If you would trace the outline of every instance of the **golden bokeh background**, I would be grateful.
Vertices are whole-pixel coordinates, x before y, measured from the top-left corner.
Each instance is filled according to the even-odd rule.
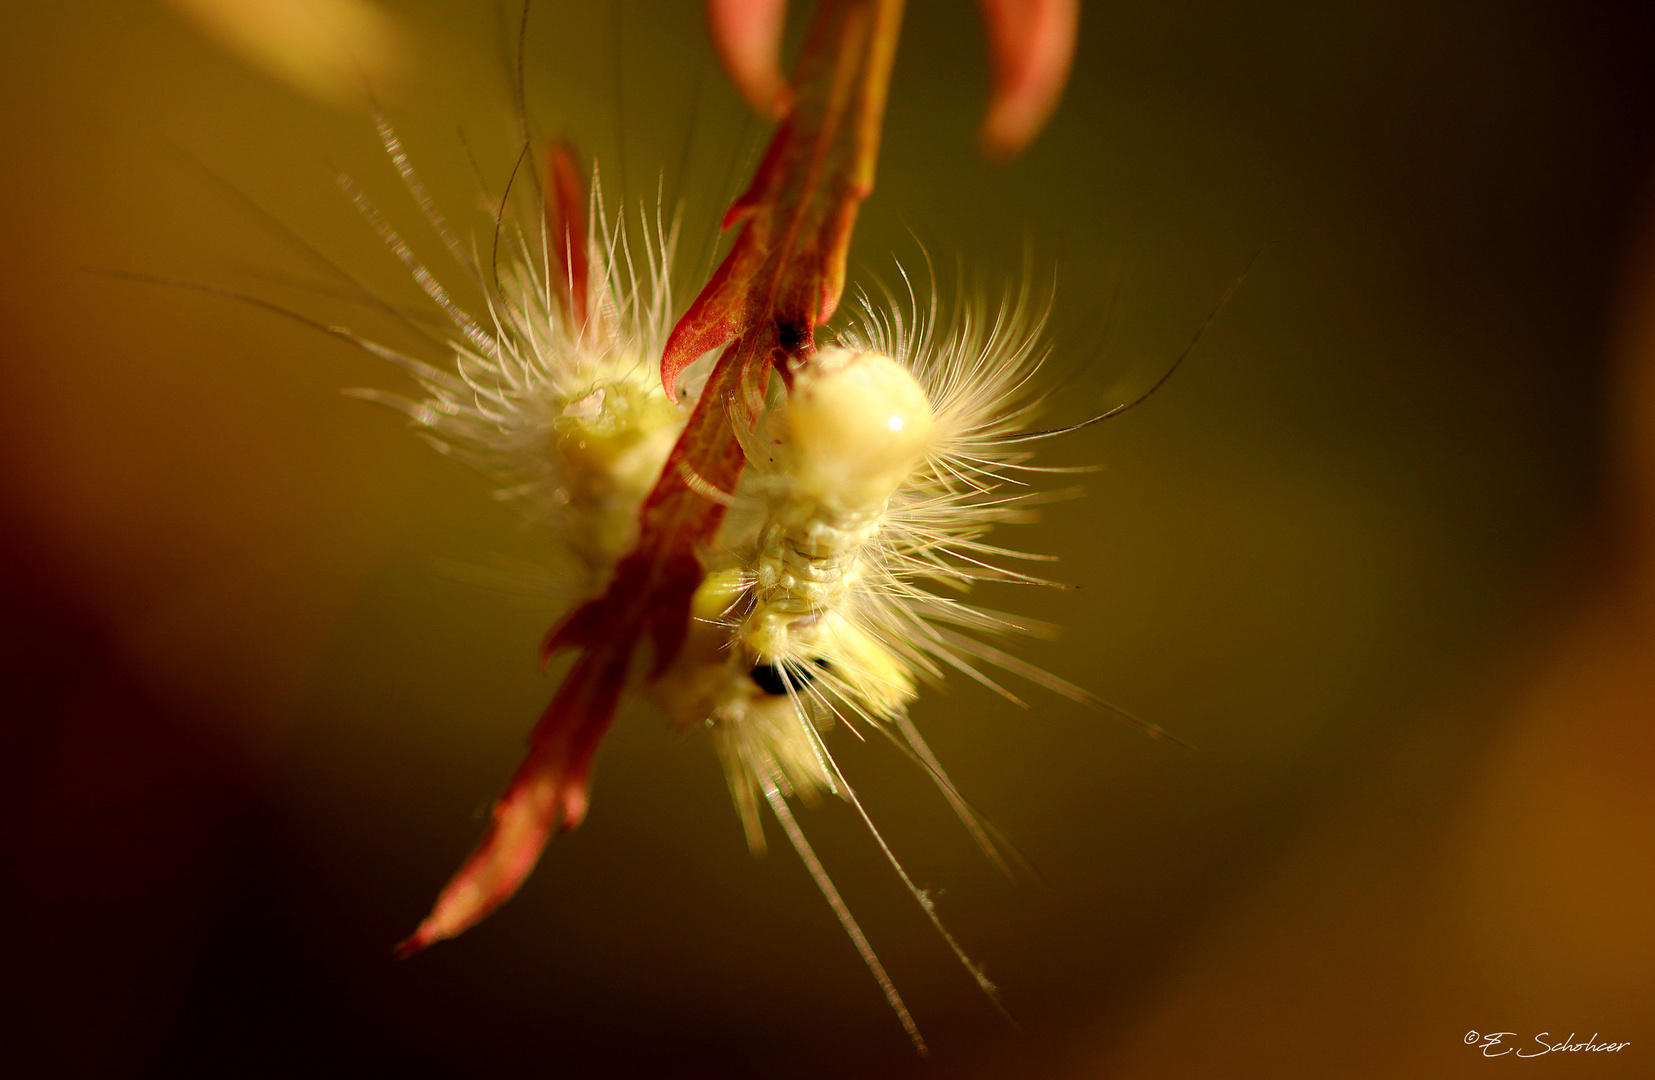
[[[878,182],[855,239],[852,285],[895,280],[894,258],[987,291],[1056,268],[1052,422],[1079,421],[1153,383],[1257,252],[1252,272],[1171,382],[1130,414],[1046,446],[1043,461],[1105,468],[1006,542],[1055,555],[1072,591],[985,589],[984,601],[1066,627],[1023,652],[1198,746],[1188,754],[1032,687],[1024,710],[960,680],[923,696],[914,717],[965,792],[1013,839],[1035,872],[1007,883],[986,864],[928,783],[887,748],[835,737],[877,821],[1022,1025],[1004,1026],[928,927],[845,805],[800,816],[934,1047],[921,1063],[795,858],[749,859],[710,747],[673,737],[642,707],[622,718],[602,755],[588,823],[554,842],[523,894],[477,930],[404,964],[389,958],[471,844],[553,685],[533,664],[556,591],[509,588],[548,564],[547,541],[470,474],[340,388],[404,386],[385,364],[267,309],[108,271],[212,284],[404,346],[407,329],[350,299],[349,275],[418,310],[421,295],[332,181],[349,172],[437,267],[439,250],[378,147],[355,75],[371,82],[444,210],[486,242],[487,212],[467,157],[497,194],[517,152],[505,51],[514,13],[431,1],[311,4],[375,35],[360,72],[287,54],[313,38],[208,18],[278,18],[304,2],[9,4],[0,15],[0,514],[0,662],[8,917],[7,1076],[960,1076],[964,1077],[1471,1076],[1489,1068],[1467,1031],[1632,1041],[1625,1052],[1547,1056],[1552,1075],[1648,1076],[1655,995],[1655,337],[1655,259],[1638,246],[1655,120],[1655,23],[1640,4],[1090,2],[1069,94],[1049,130],[1013,165],[983,163],[972,149],[988,80],[976,14],[964,0],[915,0],[903,35]],[[717,73],[697,5],[548,0],[533,9],[525,51],[529,116],[599,159],[610,201],[684,203],[681,301],[706,270],[716,221],[767,135]]]

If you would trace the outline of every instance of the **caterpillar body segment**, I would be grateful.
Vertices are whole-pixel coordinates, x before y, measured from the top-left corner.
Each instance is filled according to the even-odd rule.
[[[863,580],[864,549],[879,531],[891,497],[911,476],[929,448],[933,422],[929,399],[909,370],[878,352],[858,352],[835,346],[819,350],[812,365],[797,373],[784,405],[765,418],[766,442],[774,452],[754,470],[766,513],[754,569],[753,606],[738,634],[762,664],[815,659],[808,654],[826,630],[833,635],[832,616],[846,610]]]

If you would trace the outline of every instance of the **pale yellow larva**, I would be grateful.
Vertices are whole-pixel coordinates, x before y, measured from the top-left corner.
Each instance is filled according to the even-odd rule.
[[[776,393],[755,431],[738,433],[749,463],[711,573],[699,591],[689,646],[654,689],[669,716],[682,726],[710,728],[753,851],[765,848],[760,807],[768,804],[918,1045],[912,1019],[793,817],[785,798],[829,792],[851,801],[900,878],[973,978],[997,1004],[995,988],[943,926],[931,898],[910,879],[834,760],[823,734],[837,721],[866,726],[892,739],[930,773],[989,856],[1000,861],[988,827],[957,792],[906,714],[919,678],[935,679],[951,666],[992,684],[981,664],[1010,668],[1066,692],[1083,693],[961,631],[1002,632],[1027,627],[930,590],[926,584],[963,585],[986,579],[1037,579],[995,567],[989,558],[1022,557],[979,539],[994,522],[1015,518],[1018,499],[997,493],[1008,469],[1019,468],[1026,453],[1015,440],[1034,405],[1025,390],[1040,358],[1025,299],[988,328],[970,311],[941,343],[932,341],[929,318],[909,337],[874,317],[794,371],[790,389]]]
[[[858,715],[888,722],[915,694],[909,671],[861,628],[852,614],[861,609],[878,569],[868,564],[894,494],[912,478],[931,447],[934,426],[930,401],[911,371],[882,353],[829,346],[794,375],[792,388],[764,417],[757,432],[741,438],[750,460],[748,477],[716,568],[696,595],[696,614],[701,621],[683,658],[664,677],[655,691],[671,717],[712,728],[753,850],[764,848],[756,792],[770,773],[792,792],[839,789],[810,734],[836,703]],[[820,676],[836,689],[831,703],[809,687]]]

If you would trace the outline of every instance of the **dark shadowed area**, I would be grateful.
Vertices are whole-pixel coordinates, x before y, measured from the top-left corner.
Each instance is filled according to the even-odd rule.
[[[1015,164],[989,165],[973,149],[988,82],[980,26],[967,0],[912,0],[897,63],[879,177],[852,248],[851,291],[925,280],[928,251],[945,297],[1054,280],[1051,424],[1073,423],[1138,394],[1164,372],[1255,254],[1252,271],[1174,378],[1136,410],[1043,447],[1042,463],[1104,467],[1003,543],[1056,556],[1067,591],[997,586],[981,601],[1065,628],[1021,652],[1195,745],[1188,753],[1032,686],[1024,709],[962,679],[924,693],[913,716],[962,789],[1012,839],[1032,870],[1009,882],[987,864],[929,782],[888,747],[834,732],[834,750],[916,882],[998,985],[1021,1030],[1003,1024],[916,909],[847,805],[798,814],[934,1049],[920,1061],[808,876],[772,829],[772,855],[750,859],[712,749],[632,707],[602,751],[589,820],[553,843],[523,893],[477,929],[404,963],[390,957],[474,841],[558,675],[536,670],[539,637],[565,606],[545,535],[347,386],[408,389],[392,367],[291,319],[223,295],[110,275],[107,270],[215,285],[402,347],[419,346],[411,326],[351,299],[354,278],[422,316],[430,305],[333,181],[349,172],[441,274],[454,273],[383,153],[356,85],[267,29],[238,53],[202,14],[237,4],[99,2],[0,9],[0,800],[6,884],[0,1072],[7,1076],[1481,1077],[1486,1032],[1529,1050],[1594,1035],[1625,1050],[1556,1052],[1520,1067],[1593,1077],[1655,1074],[1655,249],[1649,214],[1655,128],[1655,16],[1640,2],[1088,2],[1070,91],[1051,126]],[[524,52],[529,118],[597,160],[610,207],[682,206],[679,304],[705,280],[723,208],[744,184],[769,133],[719,76],[696,4],[549,1],[535,4]],[[387,109],[437,202],[480,247],[518,151],[501,21],[491,5],[335,2]]]

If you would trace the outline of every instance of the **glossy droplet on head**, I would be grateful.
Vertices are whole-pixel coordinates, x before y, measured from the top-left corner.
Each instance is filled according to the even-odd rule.
[[[810,366],[796,374],[785,410],[793,482],[839,498],[849,504],[884,502],[923,459],[931,441],[934,416],[926,393],[908,369],[884,354],[831,347],[819,350]]]

